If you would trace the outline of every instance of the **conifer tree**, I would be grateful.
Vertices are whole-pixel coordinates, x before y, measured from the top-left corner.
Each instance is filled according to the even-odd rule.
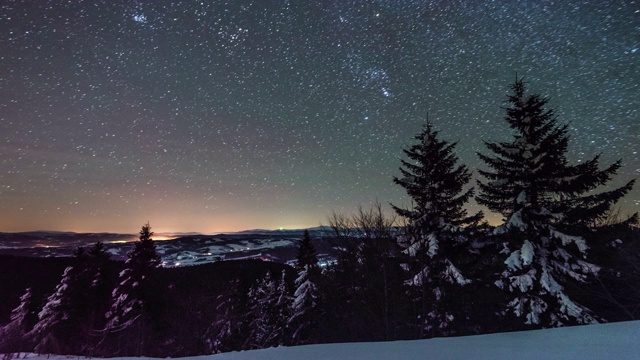
[[[143,225],[139,233],[139,241],[134,244],[134,247],[128,255],[128,260],[127,262],[131,268],[139,272],[143,275],[147,275],[154,268],[159,267],[161,263],[161,259],[157,252],[155,243],[152,238],[153,233],[148,222],[147,224]]]
[[[99,242],[89,253],[82,246],[74,251],[74,265],[66,268],[53,294],[49,296],[45,305],[38,315],[38,321],[27,336],[35,343],[35,350],[39,352],[83,352],[89,350],[91,331],[95,328],[92,313],[99,309],[104,301],[105,292],[96,292],[96,287],[103,281],[100,271],[108,258],[104,250]]]
[[[74,326],[77,319],[75,312],[74,300],[75,284],[75,278],[78,274],[78,269],[70,266],[65,269],[60,282],[57,286],[53,294],[49,296],[45,305],[38,315],[39,320],[31,331],[27,335],[35,344],[34,350],[39,353],[67,353],[70,349],[66,347],[66,340],[73,335]]]
[[[571,281],[583,282],[598,271],[598,267],[587,261],[588,243],[578,235],[583,228],[604,216],[612,205],[625,195],[633,187],[633,181],[610,191],[594,192],[598,187],[607,183],[621,166],[620,160],[603,169],[599,170],[599,157],[571,166],[566,159],[569,138],[567,125],[558,125],[554,111],[546,108],[549,99],[536,95],[525,95],[525,83],[520,78],[512,85],[513,94],[509,95],[505,119],[514,133],[514,140],[505,142],[485,142],[491,155],[477,154],[490,169],[479,172],[487,180],[478,183],[482,193],[476,198],[479,203],[504,216],[505,222],[494,231],[502,242],[502,251],[505,267],[497,284],[511,295],[506,310],[527,324],[541,326],[558,326],[575,323],[592,323],[597,321],[588,309],[572,301],[565,290],[565,285]]]
[[[249,309],[249,316],[251,320],[249,324],[250,333],[248,335],[244,349],[258,349],[264,347],[265,339],[270,331],[269,314],[272,301],[275,295],[275,286],[270,272],[267,272],[263,278],[258,280],[250,289],[248,293]]]
[[[298,247],[297,261],[296,264],[297,268],[300,269],[306,265],[317,266],[318,261],[316,251],[309,233],[308,230],[304,230],[302,238]]]
[[[296,266],[299,273],[295,282],[296,288],[292,309],[292,315],[289,321],[289,326],[292,331],[292,340],[293,344],[302,344],[308,342],[311,336],[313,330],[317,325],[319,313],[319,299],[318,280],[320,273],[315,248],[312,243],[311,238],[307,230],[305,230],[303,237],[298,248],[298,256]]]
[[[110,256],[106,250],[103,243],[98,241],[86,251],[81,261],[83,269],[83,273],[81,276],[81,290],[77,295],[78,310],[82,318],[78,328],[79,335],[75,342],[79,344],[83,343],[82,348],[82,353],[94,356],[95,346],[97,342],[95,330],[104,328],[105,322],[104,312],[110,308],[110,297],[111,293],[107,279],[107,272]]]
[[[407,221],[404,234],[399,237],[399,244],[405,254],[409,256],[409,271],[410,279],[406,282],[417,290],[418,313],[420,337],[448,334],[450,325],[455,316],[455,309],[445,304],[452,304],[450,288],[467,285],[471,281],[462,274],[457,258],[464,250],[464,246],[470,244],[465,234],[467,226],[476,224],[482,218],[482,212],[469,217],[464,207],[473,194],[473,189],[464,189],[470,179],[471,173],[465,165],[458,165],[458,158],[453,152],[456,144],[439,139],[438,133],[428,121],[419,135],[414,136],[417,143],[403,150],[409,160],[401,160],[401,177],[394,177],[393,182],[404,188],[413,201],[413,208],[407,210],[393,205],[394,210]]]
[[[205,337],[205,341],[208,345],[211,351],[217,353],[222,352],[239,351],[244,349],[244,345],[247,339],[248,327],[248,318],[246,314],[250,312],[247,308],[247,304],[244,298],[246,294],[240,290],[240,281],[236,277],[229,285],[228,289],[222,294],[218,296],[219,303],[216,308],[216,319],[212,325],[207,331]]]
[[[296,286],[296,290],[294,294],[294,300],[292,308],[292,316],[288,324],[292,329],[292,340],[293,344],[303,344],[309,341],[310,335],[313,329],[317,326],[318,316],[318,300],[319,292],[317,283],[312,280],[314,270],[310,265],[305,265],[299,272],[295,282]]]
[[[287,284],[285,271],[283,270],[281,274],[281,278],[277,285],[276,294],[276,298],[274,302],[272,311],[273,315],[273,328],[274,330],[271,335],[267,338],[268,342],[272,346],[289,345],[291,341],[291,333],[288,324],[292,314],[292,306],[293,298],[291,294],[290,288]]]
[[[112,302],[111,309],[105,314],[107,321],[105,327],[106,334],[114,335],[120,346],[136,355],[140,355],[149,339],[149,334],[150,311],[149,304],[153,298],[152,290],[150,284],[152,270],[160,265],[161,261],[152,238],[153,233],[149,224],[143,225],[140,231],[139,241],[135,242],[133,249],[129,253],[124,268],[120,273],[119,283],[112,293]],[[131,333],[127,339],[125,329],[129,329]]]
[[[102,265],[109,260],[110,256],[106,249],[105,250],[104,244],[100,241],[98,241],[89,249],[87,253],[89,257],[93,259],[92,263]]]
[[[37,320],[37,314],[33,309],[32,288],[27,288],[25,292],[20,298],[20,304],[12,310],[9,323],[0,328],[0,352],[7,354],[17,352],[31,350],[30,343],[25,335],[29,332]]]
[[[280,281],[276,281],[272,276],[270,272],[266,273],[265,277],[251,288],[248,295],[250,307],[249,314],[251,321],[249,324],[250,333],[247,340],[245,348],[250,349],[256,349],[284,345],[287,340],[288,331],[287,322],[290,316],[290,311],[291,297],[288,295],[283,271],[282,276]]]

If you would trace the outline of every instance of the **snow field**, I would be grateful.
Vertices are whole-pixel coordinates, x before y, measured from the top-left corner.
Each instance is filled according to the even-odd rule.
[[[311,360],[373,360],[377,359],[396,360],[427,360],[446,359],[507,360],[576,359],[585,360],[594,359],[636,360],[640,358],[640,321],[630,321],[617,323],[590,325],[520,332],[503,333],[462,337],[440,338],[422,340],[367,343],[324,344],[289,347],[283,347],[182,358],[186,360],[290,360],[296,359]],[[25,359],[34,360],[68,360],[78,357],[28,354]],[[149,358],[113,358],[111,360],[144,360]]]

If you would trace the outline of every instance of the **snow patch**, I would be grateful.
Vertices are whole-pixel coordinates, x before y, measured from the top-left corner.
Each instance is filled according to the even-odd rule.
[[[447,268],[445,272],[445,275],[448,281],[452,283],[456,283],[463,286],[467,284],[471,283],[471,280],[465,278],[460,272],[453,264],[449,263]]]
[[[520,250],[515,250],[504,262],[504,264],[507,265],[510,270],[522,269],[522,266]]]
[[[533,246],[529,240],[525,240],[525,241],[520,251],[520,257],[522,260],[522,265],[526,266],[530,264],[531,264],[532,261],[534,256],[534,250]]]
[[[506,233],[510,229],[515,228],[521,231],[525,231],[527,229],[527,225],[523,222],[521,210],[518,210],[512,214],[508,221],[504,224],[495,228],[493,234],[498,235]]]
[[[586,243],[585,239],[579,236],[573,236],[565,234],[550,227],[550,233],[551,237],[561,240],[563,246],[565,246],[572,242],[576,244],[580,252],[585,253],[589,248]]]

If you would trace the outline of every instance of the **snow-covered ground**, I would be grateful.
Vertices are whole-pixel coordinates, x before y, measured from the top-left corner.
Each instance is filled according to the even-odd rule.
[[[184,358],[186,360],[274,360],[278,359],[329,360],[349,360],[396,359],[400,360],[470,359],[581,359],[640,359],[640,321],[626,322],[520,332],[505,333],[453,338],[443,338],[424,340],[369,343],[355,343],[312,345],[292,347],[285,347]],[[68,360],[76,357],[62,356],[30,355],[26,358],[33,360]],[[129,358],[139,360],[145,358]]]

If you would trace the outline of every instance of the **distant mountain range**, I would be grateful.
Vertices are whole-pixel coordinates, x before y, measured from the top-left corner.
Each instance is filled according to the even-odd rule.
[[[36,231],[14,232],[0,232],[0,242],[7,240],[35,239],[37,238],[41,239],[64,238],[69,239],[82,237],[83,238],[103,238],[107,239],[120,238],[126,238],[133,237],[137,238],[138,234],[130,234],[103,232],[95,232],[84,233],[65,231],[37,230]],[[221,235],[244,234],[301,234],[306,230],[312,233],[319,233],[330,229],[327,227],[315,227],[306,229],[255,229],[232,232],[225,232],[209,234],[205,234],[198,232],[158,232],[154,233],[155,237],[172,237],[195,236],[210,236]]]
[[[254,258],[284,263],[289,263],[296,258],[296,245],[305,230],[309,231],[314,240],[321,262],[331,262],[336,256],[338,251],[331,240],[326,238],[329,227],[315,227],[309,229],[293,229],[273,230],[257,229],[238,232],[207,235],[196,233],[157,233],[153,236],[158,240],[155,244],[165,266],[184,266],[223,260]],[[31,231],[14,233],[0,233],[0,254],[35,257],[50,257],[71,256],[78,247],[88,247],[100,241],[115,260],[124,260],[133,243],[138,238],[138,234],[90,233],[81,233],[54,231]]]

